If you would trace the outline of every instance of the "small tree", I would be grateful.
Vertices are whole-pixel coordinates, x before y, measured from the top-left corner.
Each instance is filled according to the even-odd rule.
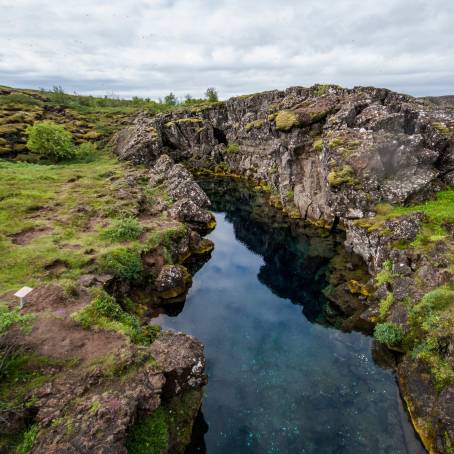
[[[209,102],[218,102],[218,94],[215,88],[211,87],[207,89],[205,93],[205,96]]]
[[[168,94],[170,95],[165,96],[164,101],[165,104],[169,106],[176,106],[178,103],[178,101],[175,95],[172,92]]]
[[[28,127],[26,133],[28,137],[27,144],[27,148],[32,152],[43,155],[51,160],[56,161],[73,158],[75,156],[76,150],[72,140],[72,134],[61,125],[56,124],[50,121],[43,121]]]

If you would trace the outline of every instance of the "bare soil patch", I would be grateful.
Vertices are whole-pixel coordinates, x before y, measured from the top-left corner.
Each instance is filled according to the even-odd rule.
[[[12,243],[18,245],[26,245],[30,243],[33,239],[39,236],[43,235],[52,231],[51,227],[40,227],[27,229],[12,235],[10,237]]]

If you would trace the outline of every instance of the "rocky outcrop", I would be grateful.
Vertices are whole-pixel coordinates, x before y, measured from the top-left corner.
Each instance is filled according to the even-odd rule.
[[[175,202],[169,212],[172,218],[176,219],[189,225],[197,231],[204,232],[214,227],[215,223],[214,217],[212,213],[205,208],[210,206],[210,201],[204,192],[195,181],[191,173],[182,164],[175,164],[171,158],[167,155],[162,155],[155,163],[150,172],[149,182],[151,186],[155,187],[163,184],[168,194]]]
[[[120,351],[110,371],[102,364],[71,373],[67,372],[64,376],[42,387],[36,394],[36,400],[33,405],[39,432],[31,453],[57,453],[61,452],[78,453],[128,453],[125,445],[128,432],[139,417],[151,414],[167,401],[188,391],[200,389],[205,383],[203,346],[190,336],[179,333],[166,332],[161,334],[151,346],[140,351],[130,346]],[[191,425],[201,403],[201,393],[197,407],[193,409]]]
[[[274,91],[230,99],[226,102],[202,109],[176,111],[156,116],[139,115],[131,126],[117,134],[113,141],[116,152],[121,158],[152,165],[161,154],[167,153],[177,161],[185,161],[189,166],[216,169],[245,176],[264,183],[278,193],[284,205],[291,206],[296,205],[303,218],[331,223],[337,218],[354,219],[372,215],[377,202],[403,203],[422,198],[445,181],[449,181],[454,171],[454,148],[452,138],[454,127],[454,113],[408,96],[382,89],[368,88],[345,89],[335,86],[315,86],[311,88],[294,87],[284,91]]]
[[[380,89],[365,87],[346,89],[336,86],[317,85],[310,88],[297,87],[235,98],[204,108],[178,110],[153,117],[146,114],[139,115],[133,124],[116,135],[111,144],[120,158],[151,165],[165,154],[189,167],[207,170],[214,173],[239,175],[253,180],[263,189],[272,193],[270,199],[290,214],[322,225],[333,226],[342,223],[347,231],[347,247],[362,256],[376,280],[371,282],[371,294],[367,288],[368,308],[355,320],[368,326],[384,321],[408,338],[409,346],[389,345],[406,355],[397,370],[402,391],[416,428],[430,452],[450,453],[454,444],[451,372],[454,366],[452,334],[438,334],[428,340],[424,338],[426,326],[417,315],[423,296],[453,281],[450,256],[453,240],[436,241],[437,235],[429,236],[424,247],[414,244],[422,230],[430,227],[422,212],[412,212],[386,217],[379,212],[380,204],[407,205],[427,200],[439,190],[454,187],[454,111],[436,103]],[[196,208],[184,201],[185,210],[192,213]],[[449,315],[443,313],[440,320],[449,325]],[[450,290],[440,290],[449,295]]]

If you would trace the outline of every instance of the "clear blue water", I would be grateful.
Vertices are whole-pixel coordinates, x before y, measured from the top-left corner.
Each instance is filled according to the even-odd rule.
[[[255,194],[230,188],[224,189],[224,197],[208,192],[215,201],[217,227],[208,237],[215,242],[215,249],[210,260],[196,274],[183,309],[177,316],[161,315],[158,319],[162,326],[190,333],[204,342],[209,382],[206,388],[198,428],[206,432],[193,443],[192,452],[225,453],[420,453],[424,452],[411,426],[398,394],[398,389],[392,371],[376,364],[373,357],[372,339],[358,332],[347,333],[331,327],[323,316],[325,301],[321,291],[326,282],[326,264],[335,253],[337,241],[324,232],[308,233],[275,212],[265,209]]]

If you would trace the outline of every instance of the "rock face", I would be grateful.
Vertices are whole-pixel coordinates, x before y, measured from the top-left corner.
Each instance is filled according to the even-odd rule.
[[[454,110],[428,100],[420,100],[383,89],[365,88],[344,89],[340,87],[316,85],[310,88],[296,87],[235,98],[204,108],[179,110],[153,117],[143,114],[137,117],[132,125],[117,134],[111,143],[120,158],[155,166],[151,177],[158,183],[166,182],[170,190],[179,195],[179,185],[172,184],[172,173],[184,177],[186,170],[178,164],[174,166],[169,158],[196,169],[208,169],[214,173],[239,175],[254,180],[291,214],[325,226],[343,224],[347,232],[347,246],[363,257],[373,275],[382,277],[371,284],[375,289],[368,298],[369,307],[356,319],[361,324],[375,324],[380,321],[395,324],[405,334],[414,329],[411,325],[412,308],[431,290],[453,281],[449,252],[454,239],[434,242],[431,249],[419,250],[412,245],[426,222],[424,214],[417,212],[381,219],[378,204],[408,205],[428,199],[441,189],[454,186]],[[453,428],[454,417],[452,383],[444,375],[442,385],[433,386],[437,379],[432,369],[429,375],[426,363],[407,351],[397,370],[402,393],[408,405],[415,426],[429,452],[451,453],[454,445]],[[195,223],[206,220],[197,208],[204,208],[203,198],[195,189],[174,208],[176,218]],[[447,370],[454,367],[454,341],[451,333],[437,338],[442,366]],[[452,233],[452,223],[442,227]]]
[[[118,354],[115,367],[119,370],[113,371],[111,378],[101,366],[88,368],[82,373],[75,373],[44,386],[37,394],[38,398],[34,407],[37,412],[36,420],[40,431],[31,453],[92,453],[127,454],[125,443],[128,431],[139,417],[151,413],[168,400],[187,391],[198,390],[206,383],[205,366],[202,345],[193,337],[179,333],[163,332],[147,350],[139,352],[127,347]],[[202,395],[199,393],[199,401],[192,416],[193,421],[200,405]]]
[[[452,138],[454,123],[454,112],[431,105],[420,100],[383,89],[367,88],[344,89],[336,86],[315,86],[311,88],[294,87],[284,91],[274,91],[232,99],[211,107],[177,111],[153,117],[142,115],[137,117],[133,125],[117,134],[113,142],[120,158],[140,163],[152,164],[164,153],[193,167],[216,168],[262,181],[278,192],[284,205],[296,205],[303,218],[331,223],[337,218],[354,219],[370,215],[378,201],[401,203],[419,199],[438,186],[442,179],[449,180],[454,171],[454,148]]]

